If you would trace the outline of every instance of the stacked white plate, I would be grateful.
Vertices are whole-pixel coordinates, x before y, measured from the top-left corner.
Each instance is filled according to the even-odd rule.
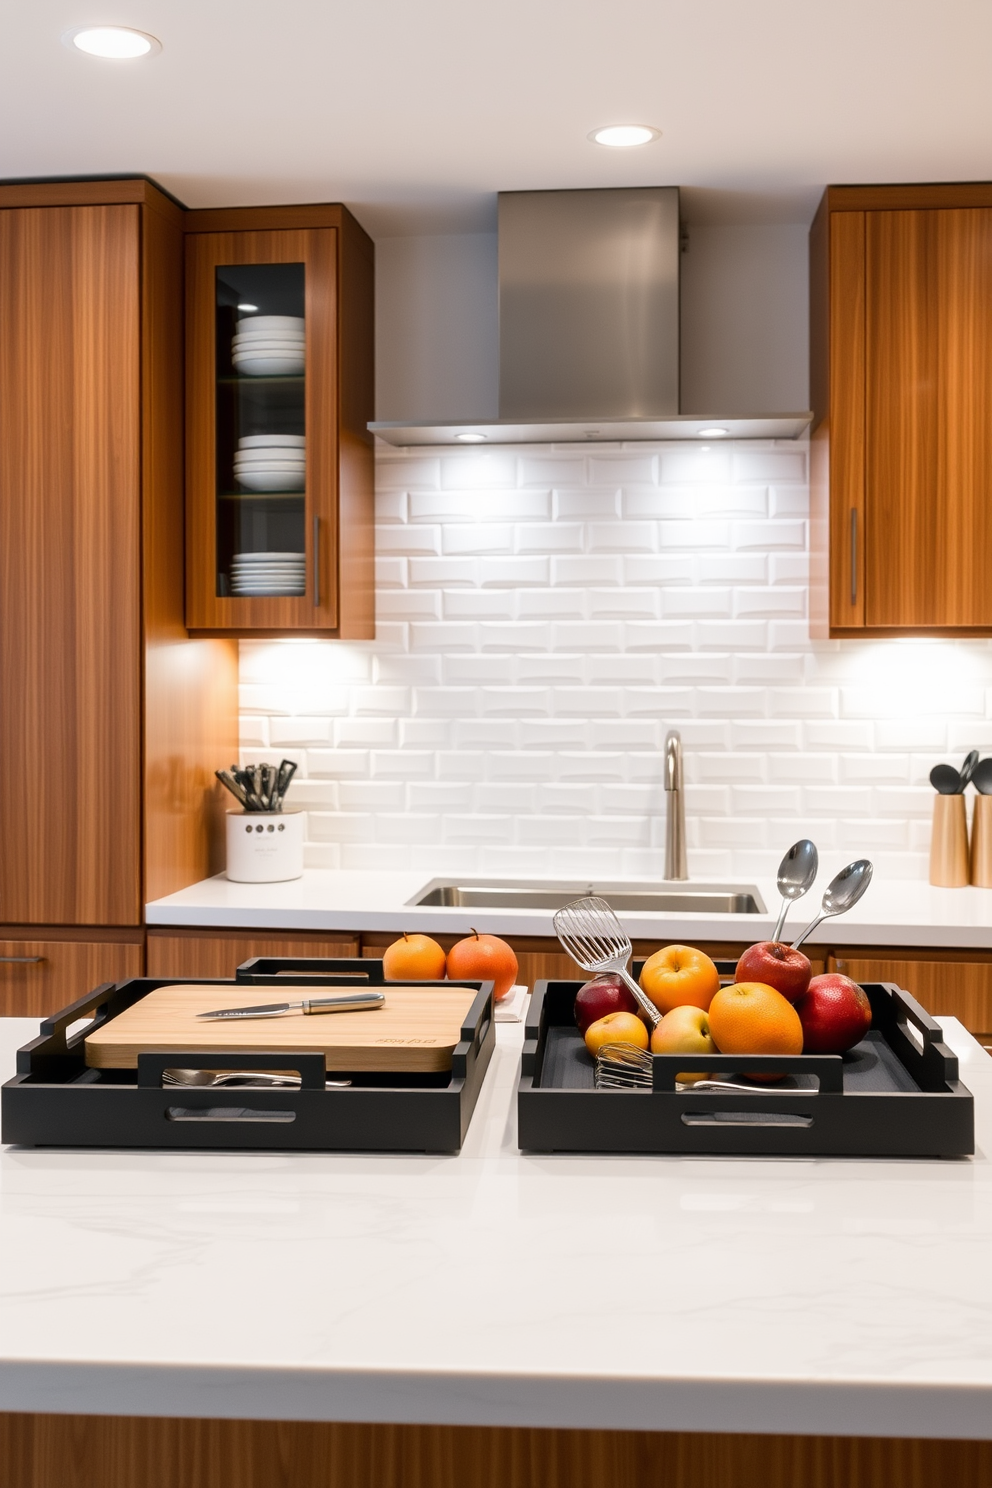
[[[247,317],[239,321],[232,343],[232,356],[235,369],[239,374],[252,376],[295,375],[303,373],[305,365],[305,321],[303,317],[268,315]]]
[[[285,596],[301,596],[306,592],[306,554],[291,552],[259,552],[236,554],[230,563],[231,595],[238,597]]]
[[[239,483],[254,492],[280,492],[301,491],[305,488],[306,436],[270,434],[246,436],[239,439],[234,459],[234,474]]]

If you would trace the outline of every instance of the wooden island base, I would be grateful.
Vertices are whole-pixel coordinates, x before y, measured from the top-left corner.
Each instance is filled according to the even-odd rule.
[[[992,1442],[488,1428],[297,1423],[10,1414],[0,1416],[0,1483],[5,1488],[297,1488],[944,1488],[987,1488],[992,1481]]]

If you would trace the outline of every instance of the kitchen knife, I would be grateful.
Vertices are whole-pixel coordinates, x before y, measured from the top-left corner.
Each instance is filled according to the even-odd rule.
[[[362,990],[319,999],[305,999],[293,1002],[222,1009],[204,1012],[197,1015],[199,1019],[230,1020],[277,1017],[293,1012],[301,1012],[305,1014],[321,1014],[359,1010],[373,1010],[383,1007],[386,998],[382,992]]]

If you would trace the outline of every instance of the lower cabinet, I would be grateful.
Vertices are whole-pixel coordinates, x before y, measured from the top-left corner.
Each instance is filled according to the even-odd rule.
[[[274,932],[258,934],[217,930],[181,930],[159,931],[149,929],[147,936],[147,975],[151,977],[184,977],[227,978],[233,976],[238,965],[252,957],[267,956],[355,957],[359,955],[358,936],[295,933],[281,934]]]
[[[876,951],[859,948],[851,951],[837,950],[828,957],[828,969],[840,972],[859,982],[895,982],[907,991],[932,1014],[955,1016],[979,1041],[992,1043],[992,957],[987,961],[956,959],[962,953],[925,951],[919,954],[897,951]]]
[[[18,934],[0,940],[0,1016],[43,1016],[56,1012],[103,982],[116,981],[142,974],[144,958],[142,939],[139,935],[129,940],[98,940],[46,938],[54,932],[33,930],[30,940]]]

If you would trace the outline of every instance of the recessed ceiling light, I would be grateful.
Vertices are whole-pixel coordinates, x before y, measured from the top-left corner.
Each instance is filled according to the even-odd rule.
[[[76,28],[65,33],[62,38],[64,43],[90,55],[118,60],[138,58],[161,50],[161,43],[153,36],[131,28],[116,26],[89,26]]]
[[[460,433],[455,435],[455,439],[460,442],[469,443],[475,443],[486,442],[487,438],[484,434],[471,432]]]
[[[699,430],[698,437],[703,438],[718,438],[728,436],[729,430],[722,427],[712,427]]]
[[[661,136],[661,131],[650,126],[642,125],[612,125],[601,127],[591,132],[588,138],[595,143],[612,148],[627,148],[641,146],[651,142]]]

